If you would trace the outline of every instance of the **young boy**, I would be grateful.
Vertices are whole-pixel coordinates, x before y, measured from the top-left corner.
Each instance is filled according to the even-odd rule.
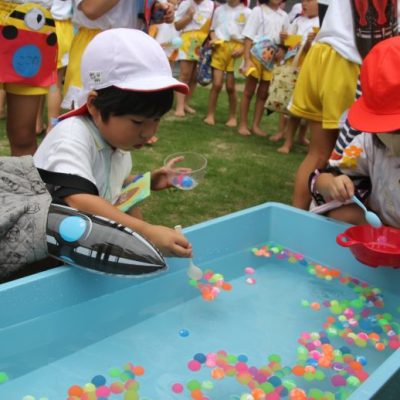
[[[123,184],[130,175],[132,166],[130,151],[141,148],[148,140],[156,134],[161,117],[173,106],[173,89],[185,94],[189,91],[187,86],[173,78],[170,66],[163,50],[155,40],[139,30],[127,29],[112,29],[98,34],[88,45],[83,55],[81,69],[84,101],[80,108],[60,117],[60,121],[43,141],[34,157],[35,167],[56,173],[61,177],[51,191],[53,197],[76,209],[108,218],[130,228],[148,238],[166,255],[173,256],[190,257],[192,252],[191,246],[184,236],[172,229],[161,226],[152,225],[143,221],[137,209],[129,209],[126,214],[120,211],[117,207]],[[158,190],[169,187],[166,167],[152,172],[151,189]]]

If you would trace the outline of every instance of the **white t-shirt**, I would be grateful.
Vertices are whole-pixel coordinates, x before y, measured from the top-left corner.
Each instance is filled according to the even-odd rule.
[[[242,33],[243,30],[251,11],[248,7],[244,6],[245,5],[241,3],[235,7],[232,7],[227,4],[222,5],[215,10],[212,22],[212,26],[211,28],[215,33],[218,39],[226,40],[226,41],[234,39],[238,40],[242,40],[244,37]]]
[[[119,149],[113,149],[104,141],[90,117],[77,117],[71,117],[59,122],[44,139],[34,155],[35,166],[49,171],[77,175],[86,179],[95,184],[101,197],[114,204],[120,194],[124,180],[131,174],[132,164],[130,153]]]
[[[287,31],[289,27],[289,19],[287,13],[281,9],[273,10],[269,7],[265,5],[256,6],[251,12],[243,31],[243,36],[255,41],[261,39],[264,35],[277,44],[280,43],[280,33],[283,31]]]
[[[172,54],[175,49],[172,45],[173,39],[178,38],[179,34],[175,27],[173,23],[171,24],[167,23],[157,24],[157,33],[155,39],[163,48],[165,53],[168,57]]]
[[[95,20],[91,20],[85,16],[83,12],[78,9],[79,4],[84,0],[74,0],[73,21],[78,27],[81,26],[91,29],[98,29],[105,30],[115,28],[136,28],[137,22],[137,14],[138,12],[136,2],[133,0],[120,0],[117,4],[101,17]]]
[[[289,19],[291,23],[293,22],[296,17],[302,13],[302,5],[301,3],[297,3],[295,4],[294,4],[291,10],[288,14]]]
[[[72,16],[73,7],[72,0],[53,0],[53,3],[51,9],[51,13],[54,19],[59,20],[67,20],[71,18]]]
[[[292,34],[301,35],[302,37],[302,43],[304,43],[307,39],[308,34],[313,31],[313,27],[319,27],[319,18],[318,16],[311,18],[304,16],[298,16],[293,22],[290,26],[287,33]]]
[[[28,3],[32,3],[37,4],[49,9],[52,6],[53,0],[4,0],[5,2],[12,3],[23,4]]]
[[[185,16],[187,12],[190,7],[194,7],[195,11],[192,19],[180,32],[196,31],[200,29],[211,17],[214,9],[214,3],[210,0],[203,0],[199,5],[192,0],[183,0],[179,5],[177,10],[175,14],[175,22],[181,20]]]
[[[317,36],[316,41],[320,43],[325,43],[329,45],[343,57],[348,60],[361,65],[362,60],[356,45],[355,40],[353,16],[352,8],[349,0],[330,0],[320,31]]]

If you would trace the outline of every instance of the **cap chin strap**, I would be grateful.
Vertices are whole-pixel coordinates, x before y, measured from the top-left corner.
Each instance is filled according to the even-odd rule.
[[[382,133],[384,134],[379,134],[378,137],[386,147],[389,151],[389,154],[396,157],[400,157],[400,133],[395,134],[393,133]]]

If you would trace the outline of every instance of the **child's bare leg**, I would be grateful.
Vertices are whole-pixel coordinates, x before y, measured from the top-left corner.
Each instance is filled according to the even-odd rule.
[[[45,95],[41,95],[40,97],[40,101],[39,108],[36,120],[36,125],[35,132],[36,130],[36,135],[40,135],[47,128],[44,123],[43,118],[45,102],[46,102],[46,97]]]
[[[7,93],[7,134],[10,142],[11,152],[11,156],[33,155],[37,148],[36,139],[36,120],[40,105],[41,95],[19,95]]]
[[[310,142],[306,137],[308,126],[307,121],[303,120],[300,120],[300,124],[298,130],[298,140],[299,144],[307,146],[311,143]]]
[[[192,73],[189,84],[189,92],[185,99],[185,103],[184,110],[190,114],[195,114],[196,110],[189,105],[192,98],[195,90],[197,86],[197,81],[196,77],[197,71],[197,62],[194,62],[192,70]]]
[[[301,209],[308,210],[310,204],[311,198],[309,193],[308,184],[310,174],[316,169],[325,167],[328,161],[335,144],[338,134],[338,130],[322,128],[322,122],[309,121],[309,125],[311,133],[311,137],[310,144],[307,155],[300,165],[296,173],[293,200],[293,206]]]
[[[326,215],[330,217],[350,224],[357,225],[366,224],[365,215],[362,209],[358,206],[354,204],[347,204],[333,210],[330,210]]]
[[[243,92],[240,105],[240,121],[238,131],[238,133],[244,136],[248,136],[252,134],[251,133],[248,127],[248,114],[251,101],[256,89],[258,81],[255,77],[250,76],[246,78],[244,91]]]
[[[234,73],[232,72],[227,72],[226,75],[226,90],[228,95],[229,113],[228,119],[225,125],[229,127],[236,127],[237,125],[237,98],[235,84],[235,80]]]
[[[62,85],[66,69],[66,67],[58,69],[57,74],[57,82],[49,88],[49,92],[47,97],[48,109],[48,122],[47,133],[51,130],[54,125],[54,122],[61,113],[62,91]]]
[[[278,129],[278,132],[274,135],[270,136],[269,139],[270,140],[274,142],[278,141],[284,138],[285,136],[285,132],[287,128],[288,117],[285,114],[281,113],[280,114]]]
[[[6,94],[5,90],[1,89],[0,90],[0,119],[4,119],[6,116],[6,112],[5,107],[6,109]]]
[[[194,61],[180,60],[180,69],[179,80],[185,83],[190,86],[193,69],[195,65]],[[185,107],[186,95],[181,93],[176,92],[176,105],[175,116],[181,117],[185,117]]]
[[[215,114],[218,97],[223,86],[224,72],[220,70],[213,68],[213,78],[212,87],[210,91],[208,103],[208,111],[206,116],[204,120],[203,120],[206,124],[211,125],[215,125]]]
[[[284,154],[288,154],[290,151],[293,145],[294,136],[300,123],[300,118],[295,117],[291,115],[288,121],[285,133],[285,141],[283,145],[279,148],[276,150],[280,153]]]
[[[264,108],[266,100],[268,95],[269,81],[265,81],[261,80],[259,86],[257,90],[255,108],[252,129],[251,129],[254,134],[258,136],[267,136],[267,133],[263,131],[260,127],[261,120],[265,112],[265,108]]]

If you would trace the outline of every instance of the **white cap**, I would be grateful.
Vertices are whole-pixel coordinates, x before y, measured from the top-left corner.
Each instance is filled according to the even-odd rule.
[[[188,93],[188,86],[174,78],[167,58],[162,48],[157,41],[140,30],[121,28],[103,31],[94,37],[88,45],[83,54],[81,64],[81,77],[83,85],[82,103],[86,103],[87,94],[91,91],[113,86],[126,90],[148,92],[159,91],[165,89],[173,89],[185,94]]]

